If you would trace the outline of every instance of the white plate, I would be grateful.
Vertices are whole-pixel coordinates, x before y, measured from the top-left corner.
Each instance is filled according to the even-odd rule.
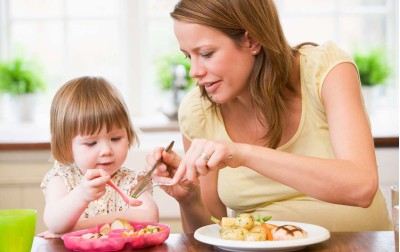
[[[238,241],[221,239],[219,234],[220,226],[216,224],[214,224],[202,227],[196,230],[194,234],[194,238],[199,241],[205,243],[219,247],[221,249],[231,251],[291,251],[298,250],[312,244],[320,243],[330,238],[330,234],[328,230],[322,227],[315,225],[296,222],[274,221],[268,221],[268,223],[280,226],[283,225],[294,225],[300,227],[308,233],[308,237],[303,239],[280,241]]]

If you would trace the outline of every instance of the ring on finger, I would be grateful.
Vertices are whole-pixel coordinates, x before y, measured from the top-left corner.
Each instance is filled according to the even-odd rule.
[[[200,158],[207,162],[210,158],[206,152],[203,152],[200,156]]]

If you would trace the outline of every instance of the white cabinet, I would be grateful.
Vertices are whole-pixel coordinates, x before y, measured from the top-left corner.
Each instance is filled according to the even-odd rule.
[[[394,185],[399,185],[399,148],[376,148],[376,154],[378,166],[379,176],[380,187],[385,197],[390,215],[392,211],[391,204],[391,196],[390,187]]]

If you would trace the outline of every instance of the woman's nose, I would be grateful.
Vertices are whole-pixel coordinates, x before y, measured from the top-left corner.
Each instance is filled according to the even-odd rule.
[[[191,78],[199,78],[204,76],[206,72],[204,66],[199,62],[194,61],[196,60],[192,60],[190,64],[191,64],[189,74]]]

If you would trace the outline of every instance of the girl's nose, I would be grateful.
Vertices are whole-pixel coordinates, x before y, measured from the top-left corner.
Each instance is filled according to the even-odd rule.
[[[102,156],[111,155],[113,152],[111,147],[109,143],[103,143],[100,150],[100,155]]]

